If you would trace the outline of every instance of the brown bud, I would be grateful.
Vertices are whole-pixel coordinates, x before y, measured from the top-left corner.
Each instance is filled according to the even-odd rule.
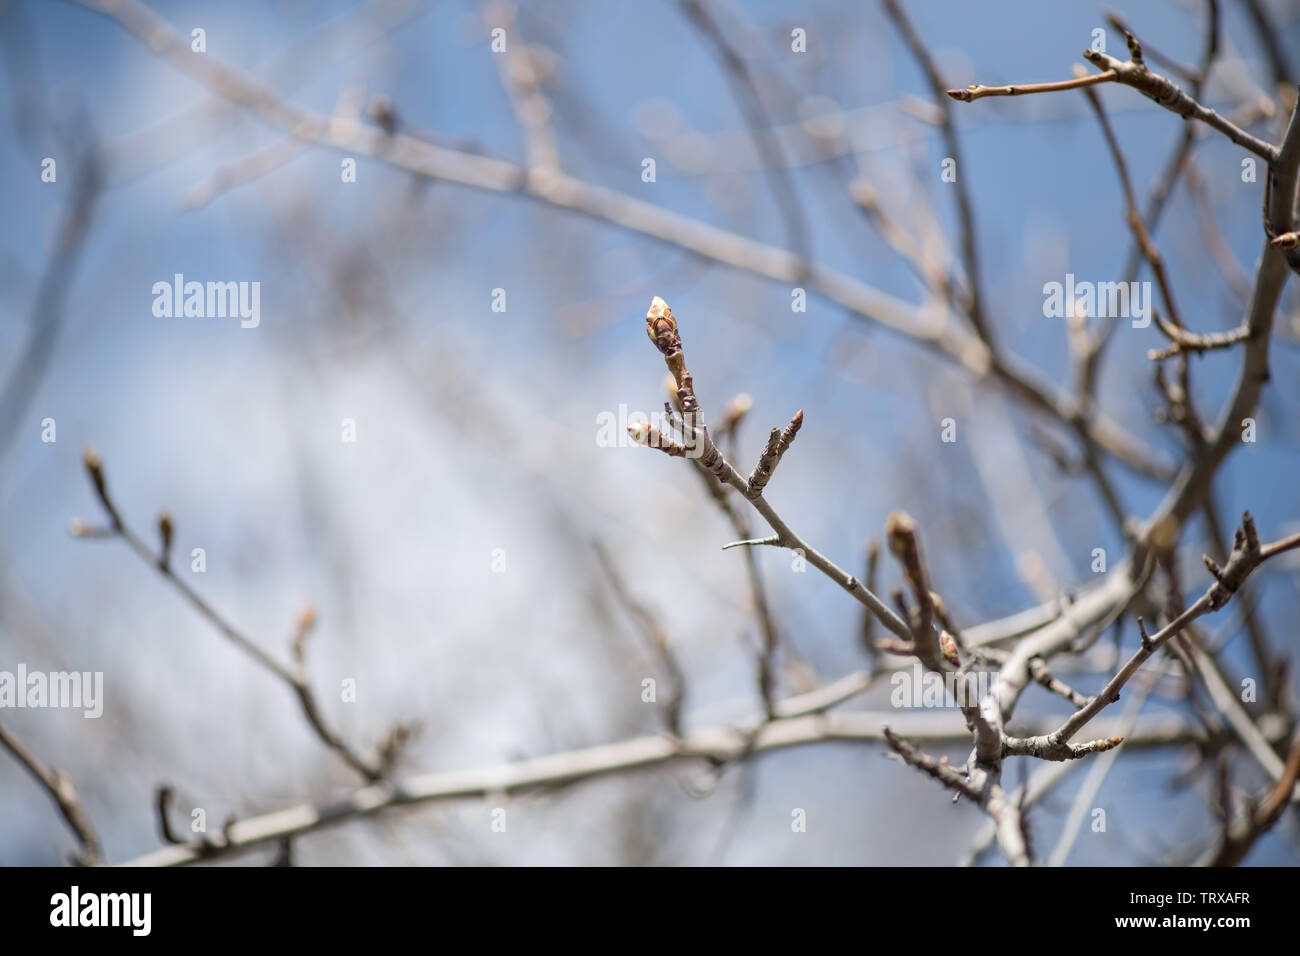
[[[681,344],[676,322],[672,311],[661,297],[654,296],[646,316],[646,328],[649,338],[663,354],[667,355],[680,350]]]
[[[83,454],[83,462],[98,492],[102,494],[104,487],[104,480],[102,466],[102,461],[95,449],[88,447]]]
[[[794,415],[781,434],[780,447],[780,454],[784,454],[791,444],[802,426],[804,414],[801,408]]]
[[[101,459],[96,451],[92,448],[87,448],[83,454],[83,462],[89,474],[97,494],[103,506],[111,519],[111,524],[114,530],[120,530],[122,526],[120,518],[108,495]]]
[[[158,524],[161,546],[158,562],[160,568],[167,569],[171,550],[173,534],[173,525],[169,514],[164,512],[159,515]]]
[[[915,545],[915,522],[904,512],[895,509],[888,517],[885,530],[891,552],[900,557],[906,555]]]
[[[1143,64],[1143,52],[1139,42],[1130,31],[1125,30],[1124,32],[1127,45],[1133,62],[1140,65]]]
[[[292,651],[295,659],[300,665],[303,661],[306,641],[317,620],[317,612],[313,605],[307,604],[301,610],[296,623],[294,636],[292,644]]]
[[[951,634],[947,630],[940,631],[940,642],[942,654],[947,661],[955,666],[960,666],[960,660],[956,643]]]
[[[389,136],[396,132],[397,119],[392,100],[388,95],[381,93],[375,96],[368,105],[367,112]]]

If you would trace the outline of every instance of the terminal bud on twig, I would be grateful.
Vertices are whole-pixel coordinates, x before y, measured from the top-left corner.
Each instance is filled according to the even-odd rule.
[[[940,641],[941,651],[945,659],[954,666],[960,666],[960,659],[957,646],[955,641],[951,634],[946,630],[940,631]]]
[[[885,529],[887,541],[891,552],[906,567],[919,562],[916,539],[916,527],[914,522],[906,512],[895,510],[888,516]]]
[[[649,338],[665,356],[681,350],[681,341],[674,315],[671,309],[661,297],[654,296],[646,316],[646,328]]]
[[[1143,54],[1141,46],[1139,42],[1133,34],[1125,29],[1124,34],[1130,55],[1130,59],[1136,64],[1144,66]]]
[[[292,643],[292,651],[295,661],[301,665],[304,661],[306,641],[317,621],[317,611],[313,605],[307,604],[300,611],[295,626],[294,637]]]
[[[933,606],[928,581],[928,572],[923,560],[915,522],[906,512],[895,510],[888,516],[885,531],[890,550],[901,566],[906,580],[917,602],[917,613],[915,617],[905,616],[913,631],[914,640],[922,644],[920,657],[927,666],[938,667],[937,661],[943,650],[934,640],[932,628]]]
[[[672,374],[677,388],[677,403],[681,413],[700,413],[699,404],[695,396],[692,376],[686,368],[682,344],[676,321],[671,309],[661,297],[655,295],[646,315],[646,334],[664,356],[667,367]]]
[[[83,462],[98,495],[102,499],[106,499],[106,486],[102,464],[102,460],[96,450],[88,447],[83,454]]]
[[[159,568],[165,570],[169,565],[173,536],[173,525],[169,514],[164,512],[159,515],[158,524],[160,540],[160,551],[158,561]]]
[[[782,432],[779,452],[782,456],[788,449],[792,443],[801,427],[803,422],[803,412],[801,408],[795,414]]]
[[[803,422],[803,411],[799,410],[792,418],[783,431],[773,428],[756,465],[748,480],[748,496],[752,499],[759,497],[770,479],[777,465],[795,438]]]
[[[106,483],[101,458],[93,448],[87,448],[83,454],[83,463],[91,479],[96,492],[106,512],[110,516],[113,532],[121,531],[122,523],[119,515],[107,492]]]

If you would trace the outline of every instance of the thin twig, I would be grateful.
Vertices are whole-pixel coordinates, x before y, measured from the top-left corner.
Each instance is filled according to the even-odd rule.
[[[681,737],[681,718],[686,686],[684,673],[661,622],[648,606],[634,597],[624,581],[608,552],[599,542],[593,540],[592,545],[601,566],[618,601],[636,622],[652,652],[668,676],[669,692],[663,706],[664,723],[669,733],[675,737]]]
[[[228,640],[293,691],[308,722],[317,737],[367,780],[375,780],[383,775],[379,764],[356,753],[327,725],[311,688],[301,659],[292,667],[283,664],[263,650],[219,614],[188,584],[174,573],[169,564],[160,560],[143,541],[124,521],[108,490],[102,463],[94,450],[86,450],[84,463],[99,500],[111,523],[106,534],[81,535],[89,537],[119,537],[147,564],[152,567]],[[74,530],[83,527],[80,522],[74,522]],[[295,647],[300,647],[300,641],[295,641]]]
[[[887,628],[900,638],[911,640],[911,630],[878,596],[795,534],[761,494],[751,496],[749,484],[713,443],[695,395],[693,379],[686,367],[680,334],[672,311],[661,298],[655,297],[647,314],[647,333],[664,356],[667,366],[677,382],[682,416],[679,420],[685,436],[698,451],[690,457],[717,478],[737,489],[764,519],[775,533],[777,545],[796,552],[875,614]],[[648,441],[648,426],[634,425],[628,429],[635,441],[665,450],[661,443]],[[798,427],[793,419],[788,428],[791,440]]]
[[[101,862],[101,847],[93,826],[70,777],[58,769],[45,767],[4,725],[0,723],[0,742],[29,772],[48,793],[56,803],[62,816],[77,838],[82,849],[76,860],[79,865],[94,866]]]
[[[1070,739],[1104,708],[1119,698],[1120,691],[1147,659],[1197,618],[1224,607],[1248,576],[1265,561],[1278,554],[1300,547],[1300,533],[1261,547],[1253,520],[1248,512],[1243,515],[1233,551],[1223,569],[1206,556],[1205,561],[1214,579],[1203,595],[1180,615],[1156,633],[1144,639],[1140,648],[1091,701],[1072,715],[1050,736],[1020,742],[1019,751],[1048,759],[1071,759],[1076,755],[1069,745]]]
[[[1113,69],[1101,73],[1066,80],[1029,84],[998,86],[993,87],[975,84],[959,89],[950,89],[946,91],[947,95],[957,101],[970,102],[987,97],[1014,96],[1074,90],[1117,80],[1117,74]]]
[[[985,311],[979,260],[979,246],[973,206],[967,184],[970,180],[965,168],[959,139],[952,116],[952,105],[946,94],[946,85],[926,45],[897,0],[884,0],[885,9],[922,70],[939,111],[939,128],[944,141],[947,156],[953,159],[960,173],[955,184],[955,192],[960,228],[960,244],[969,290],[968,314],[972,325],[981,338],[991,349],[995,348],[992,329]]]
[[[499,193],[519,193],[557,208],[575,211],[681,248],[707,259],[756,275],[794,284],[804,283],[809,291],[845,308],[857,318],[883,326],[953,360],[979,379],[990,378],[1031,410],[1070,424],[1081,414],[1072,399],[1048,383],[1040,381],[1010,357],[992,354],[985,343],[918,307],[888,295],[848,275],[801,259],[797,255],[563,174],[530,178],[526,167],[465,151],[447,148],[404,134],[344,122],[288,104],[263,84],[211,56],[193,57],[188,43],[138,0],[75,0],[82,5],[112,17],[151,49],[225,98],[256,113],[261,119],[303,140],[378,159],[421,176]],[[1158,454],[1110,418],[1089,413],[1086,425],[1097,444],[1136,472],[1164,481],[1169,469]]]

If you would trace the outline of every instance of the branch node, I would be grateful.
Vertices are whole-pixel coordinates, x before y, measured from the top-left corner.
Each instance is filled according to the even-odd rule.
[[[1139,630],[1141,646],[1143,650],[1149,654],[1153,651],[1154,645],[1146,629],[1143,617],[1139,615],[1137,618],[1137,625]]]

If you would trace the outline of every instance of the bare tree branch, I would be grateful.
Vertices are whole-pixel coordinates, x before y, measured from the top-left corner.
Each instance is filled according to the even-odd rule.
[[[76,859],[78,865],[93,866],[101,863],[101,847],[93,826],[70,777],[58,769],[45,767],[4,725],[0,723],[0,744],[14,756],[42,786],[56,803],[62,815],[81,845],[81,852]]]
[[[292,667],[282,664],[229,623],[173,571],[165,560],[160,560],[126,524],[108,491],[102,463],[97,453],[88,449],[84,457],[85,466],[101,504],[110,520],[110,527],[97,532],[79,521],[73,521],[73,533],[83,537],[119,537],[147,564],[151,566],[228,640],[293,691],[312,730],[323,743],[366,779],[375,780],[382,776],[382,766],[377,762],[359,755],[327,725],[308,679],[302,654],[307,629],[301,627],[293,645],[297,662]]]

